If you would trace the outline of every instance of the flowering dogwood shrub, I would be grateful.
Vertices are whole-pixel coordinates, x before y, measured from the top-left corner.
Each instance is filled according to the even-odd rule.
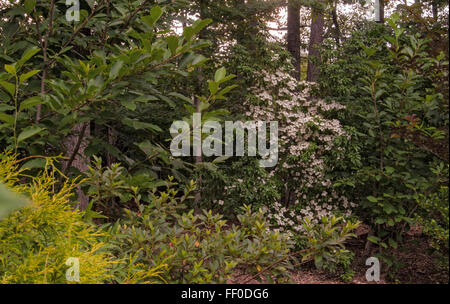
[[[249,109],[245,113],[249,120],[262,121],[278,121],[279,127],[279,158],[278,165],[270,171],[269,176],[280,180],[284,188],[285,197],[284,202],[274,202],[269,208],[269,216],[282,230],[287,229],[299,232],[303,230],[302,219],[307,217],[314,223],[318,223],[321,217],[337,214],[349,218],[352,214],[352,208],[357,206],[334,188],[333,172],[346,157],[346,146],[351,138],[349,133],[340,123],[337,119],[332,119],[333,114],[346,107],[338,103],[315,98],[310,94],[314,84],[297,81],[291,77],[287,70],[280,69],[274,73],[264,71],[257,74],[257,84],[250,89],[252,93],[244,105]]]

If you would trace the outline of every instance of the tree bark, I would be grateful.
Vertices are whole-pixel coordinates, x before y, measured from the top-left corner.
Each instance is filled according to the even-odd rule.
[[[88,169],[88,161],[84,156],[84,151],[89,144],[88,139],[90,132],[90,122],[80,123],[74,126],[72,129],[73,134],[68,136],[64,142],[66,154],[69,158],[69,160],[63,163],[63,173],[73,167],[77,168],[80,172],[86,172]],[[86,209],[89,203],[89,197],[81,190],[81,186],[78,186],[76,191],[78,196],[79,206],[78,204],[78,209],[82,210]]]
[[[335,6],[332,11],[332,19],[334,27],[335,38],[337,46],[341,45],[340,44],[340,38],[341,36],[340,29],[338,21],[337,9]]]
[[[287,49],[292,55],[294,59],[293,63],[295,70],[294,78],[300,81],[301,69],[301,56],[300,33],[300,7],[295,4],[293,0],[290,0],[288,4],[287,29]]]
[[[374,1],[378,1],[379,5],[378,10],[379,17],[378,20],[375,21],[378,23],[384,23],[384,0],[376,0]]]
[[[436,22],[438,18],[438,12],[437,5],[436,1],[433,1],[432,4],[432,10],[433,16],[433,20]]]
[[[320,72],[318,65],[311,60],[320,60],[320,53],[318,48],[322,43],[323,39],[324,27],[324,23],[323,14],[321,10],[313,7],[312,11],[312,15],[310,35],[308,54],[308,58],[307,81],[314,82],[318,79]]]

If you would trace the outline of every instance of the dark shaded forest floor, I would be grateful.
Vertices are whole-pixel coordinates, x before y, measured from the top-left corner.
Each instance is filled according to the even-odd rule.
[[[388,269],[387,265],[381,261],[381,277],[379,282],[367,282],[365,275],[368,268],[365,264],[366,259],[372,255],[367,253],[365,247],[366,241],[365,237],[355,239],[347,245],[347,248],[355,253],[355,257],[352,264],[352,268],[354,272],[354,276],[352,280],[347,282],[340,278],[339,275],[334,275],[328,272],[317,270],[312,263],[302,265],[300,270],[291,272],[291,282],[297,284],[392,284],[396,283],[403,284],[449,284],[449,270],[438,266],[438,256],[434,255],[429,245],[429,240],[423,236],[410,235],[406,237],[405,241],[401,248],[389,252],[391,256],[396,259],[396,264]],[[241,276],[239,274],[237,279],[228,283],[242,283],[246,281],[249,276]],[[252,280],[247,283],[259,283],[255,280]]]

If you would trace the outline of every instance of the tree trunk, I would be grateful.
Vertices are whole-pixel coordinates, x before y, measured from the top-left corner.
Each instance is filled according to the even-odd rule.
[[[335,6],[332,11],[332,17],[334,28],[335,38],[337,46],[341,45],[340,44],[340,36],[341,36],[339,24],[338,22],[337,9]]]
[[[436,22],[438,18],[438,12],[437,5],[436,1],[433,1],[432,4],[432,10],[433,16],[433,20]]]
[[[314,82],[318,79],[320,72],[318,65],[319,64],[312,61],[313,60],[320,60],[320,55],[318,47],[322,44],[323,38],[324,26],[324,22],[323,15],[321,10],[313,7],[312,11],[312,15],[310,35],[308,54],[308,58],[307,81]]]
[[[288,4],[287,29],[287,49],[292,55],[294,59],[293,63],[295,70],[294,78],[300,81],[301,69],[301,56],[300,33],[300,7],[292,2],[295,1],[290,0]]]
[[[66,151],[66,155],[70,160],[63,162],[63,173],[73,167],[77,168],[80,172],[86,172],[88,169],[88,160],[84,156],[84,151],[89,143],[87,139],[90,133],[90,122],[80,123],[74,126],[72,129],[73,134],[69,135],[64,142],[64,144]],[[81,190],[81,186],[78,186],[76,191],[78,198],[79,204],[78,209],[82,210],[86,209],[89,203],[89,197]]]
[[[379,6],[374,8],[378,10],[375,12],[376,16],[375,21],[378,23],[384,23],[384,0],[375,0],[375,3]]]

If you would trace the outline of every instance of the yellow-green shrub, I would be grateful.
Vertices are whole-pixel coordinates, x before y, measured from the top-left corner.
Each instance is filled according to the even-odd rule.
[[[12,154],[0,154],[0,183],[4,184],[14,192],[21,194],[29,199],[29,205],[14,212],[0,221],[0,283],[69,283],[66,279],[66,271],[70,268],[66,264],[67,259],[71,257],[78,258],[80,267],[80,283],[102,283],[110,279],[109,271],[114,262],[112,258],[104,248],[105,244],[100,241],[102,235],[93,226],[82,221],[82,213],[72,210],[70,203],[71,192],[76,185],[72,183],[66,182],[57,190],[56,180],[51,167],[43,173],[36,177],[27,177],[28,183],[19,183],[19,178],[24,177],[24,172],[18,169],[18,165]]]

